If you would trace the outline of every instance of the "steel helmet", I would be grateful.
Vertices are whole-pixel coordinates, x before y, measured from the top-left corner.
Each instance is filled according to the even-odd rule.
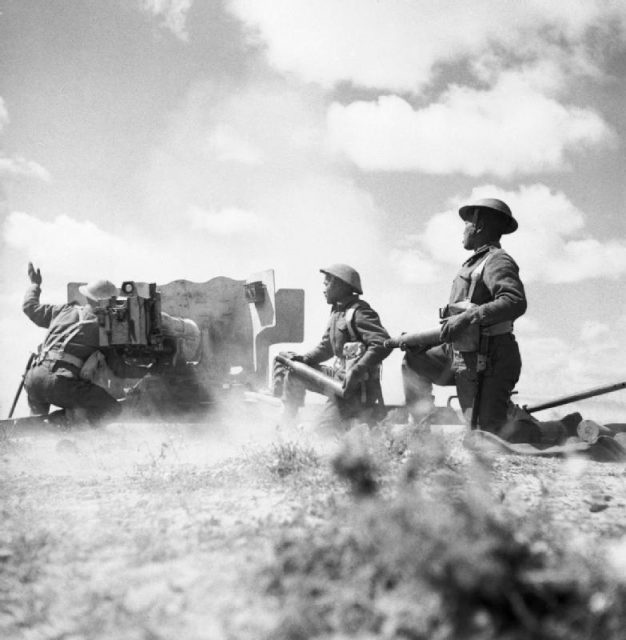
[[[501,200],[493,198],[483,198],[475,201],[467,205],[463,206],[459,209],[459,215],[463,220],[467,220],[471,215],[473,209],[478,207],[491,210],[503,215],[508,219],[508,224],[502,233],[506,234],[514,232],[518,227],[517,221],[515,220],[509,207],[506,203]]]
[[[111,282],[107,280],[97,280],[78,287],[79,292],[87,298],[94,300],[105,300],[118,295],[118,288]]]
[[[344,264],[333,264],[326,268],[320,269],[320,272],[333,276],[344,282],[350,286],[359,294],[363,294],[359,272],[348,265]]]

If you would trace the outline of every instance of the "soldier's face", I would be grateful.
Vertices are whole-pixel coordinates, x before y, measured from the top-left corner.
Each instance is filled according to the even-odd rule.
[[[476,208],[469,212],[466,220],[465,221],[465,226],[463,236],[463,245],[466,250],[475,250],[480,244],[479,232],[483,225],[481,221],[484,219],[479,216],[480,209]]]
[[[333,304],[339,300],[340,292],[341,289],[340,285],[340,281],[332,276],[325,274],[323,285],[323,292],[326,300],[328,304]]]
[[[465,226],[463,236],[463,247],[467,250],[471,250],[475,249],[476,233],[476,227],[473,221],[465,221]]]

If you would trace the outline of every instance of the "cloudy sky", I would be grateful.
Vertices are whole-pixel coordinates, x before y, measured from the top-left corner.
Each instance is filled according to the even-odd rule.
[[[1,0],[0,5],[0,273],[1,331],[0,412],[6,413],[28,353],[43,336],[20,312],[29,259],[43,270],[45,302],[64,300],[66,282],[100,277],[165,282],[181,278],[202,282],[220,274],[242,279],[256,270],[275,267],[278,286],[306,288],[308,344],[320,337],[328,311],[321,296],[319,267],[330,262],[351,262],[362,274],[366,295],[392,334],[432,327],[464,254],[458,206],[475,197],[496,196],[509,202],[520,228],[503,243],[519,263],[530,305],[516,329],[525,361],[518,396],[524,402],[625,379],[626,189],[624,155],[626,128],[626,4],[619,0],[437,0]],[[398,401],[398,355],[385,367],[387,398]],[[607,397],[605,406],[623,414],[626,391]]]

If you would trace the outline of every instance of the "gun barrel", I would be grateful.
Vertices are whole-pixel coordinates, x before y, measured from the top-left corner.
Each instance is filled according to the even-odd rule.
[[[301,362],[294,361],[279,354],[274,359],[287,367],[297,376],[303,380],[310,383],[319,388],[322,393],[329,396],[334,396],[343,397],[344,394],[342,385],[333,379],[317,370]]]
[[[384,346],[390,348],[399,348],[403,350],[408,349],[426,349],[441,344],[440,333],[440,328],[438,328],[425,331],[412,333],[405,333],[385,341]]]
[[[199,327],[192,319],[176,317],[161,311],[161,319],[162,331],[164,335],[175,338],[182,352],[181,354],[185,361],[189,362],[198,359],[201,345],[201,333]]]
[[[588,398],[620,390],[626,388],[626,381],[594,388],[574,394],[558,398],[538,405],[530,406],[525,405],[523,408],[529,413],[531,413],[567,404]]]

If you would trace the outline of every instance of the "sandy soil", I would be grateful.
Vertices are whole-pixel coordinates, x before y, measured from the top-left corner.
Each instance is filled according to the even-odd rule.
[[[312,490],[316,483],[307,483],[308,493],[288,480],[278,482],[266,466],[270,460],[271,442],[280,442],[281,435],[270,430],[246,435],[207,434],[206,425],[172,425],[168,428],[139,425],[113,425],[105,430],[13,438],[2,447],[0,479],[0,638],[259,638],[273,622],[272,604],[259,587],[259,568],[271,560],[272,541],[281,529],[298,519],[319,517],[321,501]]]
[[[33,639],[115,638],[120,639],[184,638],[188,639],[263,638],[277,621],[277,604],[265,592],[261,568],[271,562],[273,542],[283,529],[324,521],[329,501],[349,499],[343,486],[330,473],[327,462],[338,441],[313,439],[299,431],[286,437],[320,454],[320,467],[308,471],[305,483],[297,475],[282,477],[271,471],[272,448],[287,438],[272,427],[209,428],[205,425],[148,426],[135,424],[30,437],[6,437],[0,446],[0,638]],[[582,545],[605,544],[619,563],[626,555],[626,465],[507,457],[496,460],[493,471],[494,496],[519,514],[540,504]]]

